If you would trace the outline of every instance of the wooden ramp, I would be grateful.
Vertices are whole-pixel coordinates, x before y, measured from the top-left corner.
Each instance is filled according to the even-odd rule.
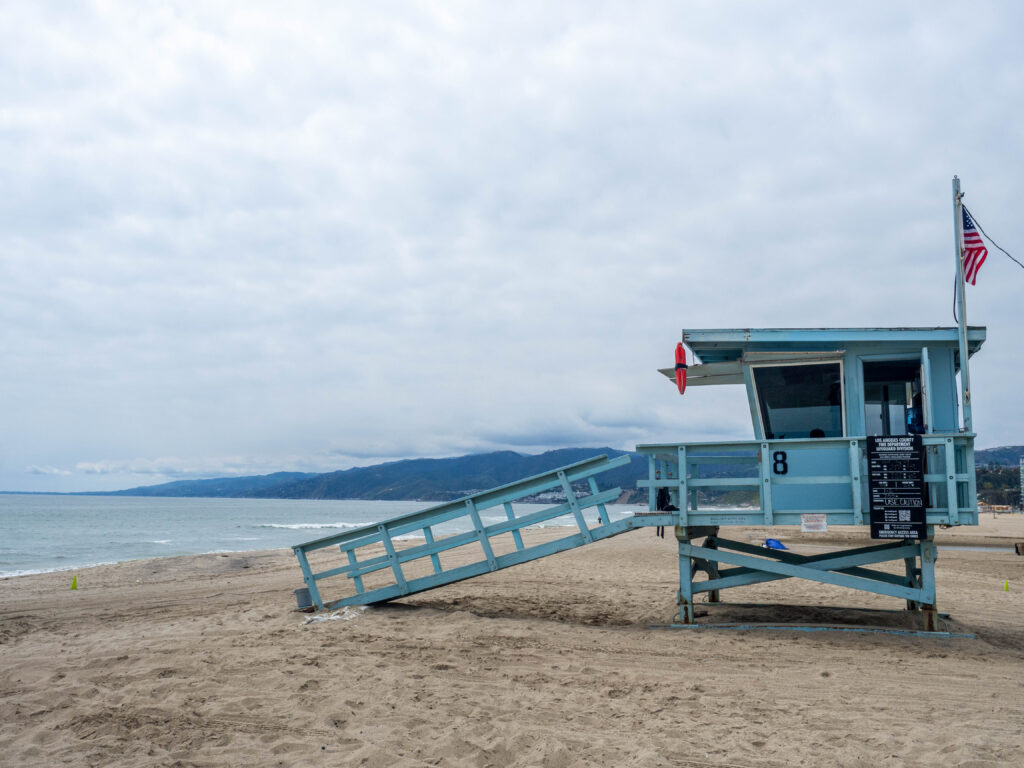
[[[605,506],[620,497],[620,487],[601,491],[594,476],[629,463],[628,454],[613,459],[602,455],[404,516],[293,546],[312,600],[318,610],[384,602],[524,563],[614,536],[641,526],[673,525],[672,515],[648,515],[611,521]],[[574,518],[577,531],[562,538],[526,547],[520,530],[566,515]],[[517,517],[512,503],[548,491],[562,491],[567,501]],[[335,577],[346,577],[331,582],[348,595],[326,601],[321,593],[320,583]],[[442,537],[436,536],[434,527],[462,519],[463,527],[471,530]],[[502,508],[505,519],[485,526],[480,513],[493,508]],[[458,549],[461,555],[453,567],[446,567],[442,555]],[[398,538],[423,540],[411,547],[395,546]],[[596,510],[589,523],[583,511]],[[471,552],[471,562],[466,564],[465,547]]]

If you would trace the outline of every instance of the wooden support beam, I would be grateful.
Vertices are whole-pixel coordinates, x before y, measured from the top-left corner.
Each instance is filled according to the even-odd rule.
[[[433,569],[435,573],[440,573],[442,569],[439,557],[437,553],[432,553],[429,555],[431,560]],[[427,544],[431,545],[435,543],[435,539],[433,535],[431,526],[425,526],[423,530],[424,538]],[[357,575],[355,578],[359,578]],[[362,591],[360,588],[358,591]]]
[[[512,533],[515,544],[518,551],[522,551],[524,547],[523,541],[521,535],[520,530],[517,528],[512,530]],[[516,518],[512,504],[508,501],[503,504],[508,521],[515,521]]]
[[[765,526],[770,526],[774,525],[772,487],[771,483],[772,473],[772,466],[769,443],[763,441],[760,452],[760,486],[761,504]]]
[[[495,556],[487,534],[475,505],[472,499],[467,499],[465,503],[474,527],[476,536],[480,543],[486,560],[491,570],[497,570],[497,564],[495,560]]]
[[[408,594],[408,587],[390,535],[386,523],[378,525],[378,527],[391,567],[401,594]]]
[[[775,558],[759,557],[696,546],[685,542],[680,542],[680,557],[698,557],[723,563],[749,568],[753,576],[759,573],[772,574],[784,577],[793,577],[885,595],[922,602],[932,602],[921,598],[929,597],[926,589],[914,589],[861,575],[854,576],[844,573],[844,569],[894,560],[914,555],[919,551],[917,545],[903,545],[892,549],[868,548],[875,551],[843,551],[807,559],[802,562],[784,561]],[[716,583],[708,583],[703,587],[720,589],[733,585],[720,578]],[[732,577],[739,580],[746,577]],[[934,601],[934,592],[930,595]]]
[[[563,489],[566,495],[568,503],[584,541],[590,543],[593,539],[582,512],[574,491],[564,472],[559,471],[558,475]]]
[[[599,522],[602,524],[608,524],[610,521],[605,505],[602,503],[597,504]],[[595,477],[591,476],[587,478],[589,490],[592,495],[596,495],[600,493]]]

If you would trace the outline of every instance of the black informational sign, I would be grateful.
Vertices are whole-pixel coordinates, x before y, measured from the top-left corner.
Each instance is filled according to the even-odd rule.
[[[921,435],[885,437],[868,436],[867,453],[869,480],[871,537],[875,539],[923,539],[926,535],[926,486],[924,480],[924,461]]]

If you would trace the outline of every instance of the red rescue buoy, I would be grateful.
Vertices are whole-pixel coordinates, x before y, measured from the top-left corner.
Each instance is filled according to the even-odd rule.
[[[685,348],[681,342],[677,344],[675,351],[675,378],[680,395],[685,392],[687,380],[687,369]]]

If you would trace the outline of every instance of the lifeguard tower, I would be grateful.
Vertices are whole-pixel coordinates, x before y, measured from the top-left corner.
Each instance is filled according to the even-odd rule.
[[[596,477],[630,462],[630,456],[599,456],[413,513],[294,546],[312,604],[319,610],[385,602],[586,545],[641,527],[673,527],[678,541],[680,622],[694,625],[694,598],[702,593],[717,603],[723,590],[788,578],[800,578],[906,600],[907,609],[922,613],[926,630],[936,630],[935,527],[978,524],[968,361],[985,340],[985,328],[966,326],[962,206],[958,179],[953,180],[958,285],[958,328],[742,329],[684,331],[677,352],[677,368],[663,371],[680,386],[739,385],[745,387],[754,433],[754,440],[640,445],[636,451],[647,456],[649,512],[613,520],[606,506],[620,497],[621,488],[600,489]],[[721,532],[735,526],[797,526],[818,532],[837,525],[856,526],[877,542],[843,551],[804,555],[728,539]],[[564,516],[575,524],[556,539],[538,543],[522,536],[523,529]],[[564,502],[522,513],[513,503],[561,492]],[[324,601],[318,586],[326,579],[350,586],[341,597]],[[902,560],[902,573],[868,567]],[[746,505],[727,504],[722,493],[740,494]],[[692,366],[685,366],[685,347],[696,357]]]
[[[787,578],[800,578],[904,599],[908,609],[922,613],[926,631],[936,631],[934,527],[977,524],[972,432],[959,428],[956,379],[961,363],[983,345],[985,328],[775,329],[689,330],[681,338],[697,358],[688,369],[688,386],[740,385],[746,388],[755,440],[639,445],[636,452],[647,455],[649,512],[613,520],[606,506],[621,496],[621,488],[599,489],[597,476],[629,462],[629,456],[597,457],[407,515],[294,546],[311,599],[317,609],[381,603],[541,558],[643,527],[673,527],[678,540],[680,621],[693,626],[695,597],[705,592],[716,603],[722,590]],[[798,526],[815,531],[838,525],[860,527],[879,542],[853,549],[807,556],[726,538],[722,532],[733,526]],[[559,538],[538,544],[522,538],[521,530],[565,515],[576,525]],[[555,490],[566,500],[527,514],[518,514],[512,503]],[[340,576],[355,589],[345,596],[325,602],[318,584]],[[721,504],[721,493],[746,492],[747,507]],[[867,566],[903,560],[902,574],[876,570]],[[444,535],[444,527],[462,520],[461,531]],[[423,542],[399,547],[396,541],[412,537]],[[342,563],[324,557],[333,550],[342,556]],[[703,570],[707,580],[693,580]]]
[[[964,357],[977,352],[986,337],[984,327],[958,328],[762,329],[684,330],[681,340],[697,359],[687,370],[687,386],[739,385],[745,387],[755,439],[746,441],[639,445],[637,451],[649,457],[649,502],[652,518],[671,514],[678,542],[680,569],[680,621],[694,623],[694,598],[705,592],[713,603],[724,589],[788,578],[801,578],[905,599],[908,609],[922,611],[926,630],[935,630],[934,527],[977,524],[973,434],[959,428],[956,376],[960,368],[962,335],[966,337]],[[729,539],[721,532],[731,526],[799,526],[806,530],[826,530],[828,526],[861,526],[878,544],[806,557]],[[746,491],[750,507],[727,508],[713,502],[727,492]],[[899,559],[905,564],[901,576],[865,567]],[[708,579],[693,581],[700,570]],[[674,379],[674,369],[661,371]]]

